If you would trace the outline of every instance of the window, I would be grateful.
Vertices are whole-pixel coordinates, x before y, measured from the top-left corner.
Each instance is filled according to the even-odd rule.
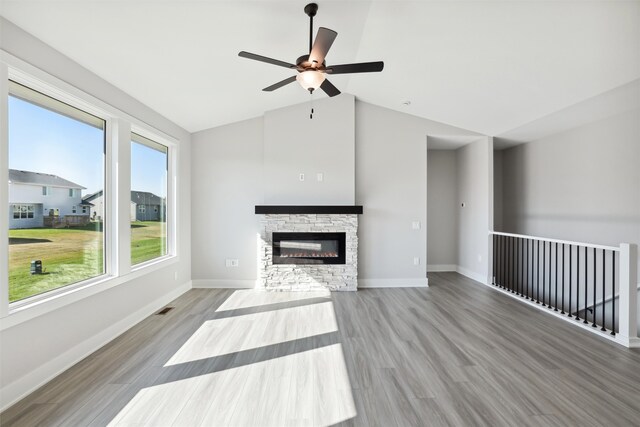
[[[102,275],[105,271],[104,238],[102,228],[93,223],[85,224],[65,221],[64,214],[76,212],[77,204],[69,198],[81,196],[81,188],[89,194],[103,189],[105,180],[105,121],[93,115],[15,82],[9,80],[8,117],[8,130],[9,204],[13,206],[13,219],[33,219],[22,224],[9,221],[9,303],[15,302]],[[42,216],[33,217],[41,196],[50,196],[57,206],[42,206]],[[30,265],[33,260],[41,260],[43,269],[42,274],[30,274]],[[33,185],[41,186],[41,195],[28,190]],[[69,197],[64,198],[65,186]]]
[[[84,214],[88,214],[88,207],[86,206],[82,206],[82,213]]]
[[[136,218],[132,218],[131,231],[131,261],[133,265],[167,255],[167,221],[166,214],[168,160],[168,147],[137,134],[133,133],[131,145],[131,201],[138,205]],[[147,209],[147,205],[159,205],[157,212]]]
[[[13,206],[13,219],[34,219],[34,205],[21,205],[17,204]]]

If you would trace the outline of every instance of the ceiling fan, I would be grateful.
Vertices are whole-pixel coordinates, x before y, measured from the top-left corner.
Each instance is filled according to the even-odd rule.
[[[282,87],[296,80],[311,93],[318,88],[322,89],[328,96],[333,97],[341,93],[335,86],[326,79],[326,74],[346,74],[370,72],[379,72],[383,70],[384,65],[383,61],[326,66],[325,57],[337,36],[337,32],[323,27],[319,28],[314,42],[312,44],[313,36],[313,19],[318,10],[318,6],[315,2],[305,5],[304,11],[310,18],[309,53],[299,57],[295,64],[243,51],[239,52],[238,56],[296,70],[299,74],[287,78],[263,89],[269,92]]]

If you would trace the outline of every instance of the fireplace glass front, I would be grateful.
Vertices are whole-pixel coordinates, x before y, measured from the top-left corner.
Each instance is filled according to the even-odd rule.
[[[273,264],[345,264],[345,233],[310,233],[288,232],[274,232],[272,236],[273,246]]]

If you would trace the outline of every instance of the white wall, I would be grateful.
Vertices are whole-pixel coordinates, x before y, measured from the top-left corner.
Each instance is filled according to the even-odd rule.
[[[459,148],[456,152],[457,167],[458,247],[458,266],[460,272],[479,281],[486,282],[489,274],[488,265],[491,260],[488,231],[493,228],[493,146],[491,138],[486,138]]]
[[[259,225],[259,216],[254,214],[254,206],[264,204],[263,161],[263,118],[260,117],[192,134],[192,227],[194,231],[192,238],[192,274],[195,286],[253,287],[257,278],[257,256]],[[239,266],[234,268],[225,267],[226,258],[239,259]]]
[[[354,107],[355,99],[353,95],[343,94],[337,97],[315,101],[313,119],[310,119],[310,102],[266,112],[264,116],[264,204],[348,205],[353,205],[355,198]],[[323,180],[318,182],[317,173],[323,173]],[[305,176],[305,181],[300,181],[299,176],[302,172]]]
[[[592,123],[503,151],[503,173],[504,225],[505,231],[546,237],[616,246],[623,242],[640,244],[640,116],[640,110],[634,110],[626,113]]]
[[[503,176],[502,172],[503,168],[503,150],[494,150],[493,154],[494,166],[493,176],[494,180],[494,231],[503,231],[503,215],[504,211],[503,204]]]
[[[428,150],[427,183],[427,251],[428,271],[436,271],[441,270],[454,271],[457,265],[458,249],[457,198],[457,175],[456,150]]]
[[[190,244],[191,229],[189,220],[191,203],[190,190],[190,135],[185,131],[81,66],[21,30],[0,17],[0,47],[9,53],[101,100],[172,136],[179,141],[178,187],[177,192],[178,219],[177,242],[178,260],[148,274],[140,272],[125,276],[121,284],[11,327],[3,329],[0,333],[1,349],[0,355],[0,367],[2,386],[1,404],[2,408],[65,369],[155,310],[188,288],[191,277]],[[126,63],[122,66],[126,73]],[[3,318],[3,326],[8,321]]]
[[[354,168],[349,155],[348,131],[355,122],[355,203],[364,205],[364,214],[359,217],[359,277],[361,286],[384,286],[417,285],[426,283],[427,157],[426,134],[476,135],[471,132],[357,101],[355,105],[355,119],[347,113],[353,99],[349,94],[335,98],[316,103],[316,118],[323,114],[324,102],[335,103],[341,112],[323,125],[343,129],[344,141],[336,146],[328,140],[324,146],[327,156],[309,156],[307,167],[312,174],[326,169],[329,158],[340,166],[335,175],[345,177],[334,188],[337,198],[325,198],[329,193],[317,192],[318,198],[299,199],[299,193],[290,192],[291,198],[278,198],[280,204],[302,203],[307,204],[337,203],[354,204],[348,197],[353,181],[348,179]],[[269,133],[273,123],[267,125],[271,112],[263,117],[199,132],[193,135],[192,171],[193,189],[192,224],[193,230],[193,277],[195,286],[229,286],[252,287],[257,277],[257,235],[259,231],[258,217],[254,213],[254,205],[268,203],[264,195],[271,191],[264,176],[273,156],[265,154],[267,138],[271,146],[277,142]],[[289,145],[298,138],[299,130],[298,120],[308,120],[308,103],[277,111],[288,116],[278,118],[277,134]],[[295,164],[283,185],[296,189],[298,169]],[[239,268],[227,268],[223,262],[228,258],[239,259]],[[412,221],[420,221],[422,229],[412,230]],[[420,257],[420,265],[414,265],[413,257]],[[286,121],[295,121],[296,125],[287,126]],[[335,186],[328,180],[327,186]]]

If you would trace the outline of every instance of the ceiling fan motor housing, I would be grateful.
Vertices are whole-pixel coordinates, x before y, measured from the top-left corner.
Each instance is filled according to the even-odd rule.
[[[301,56],[296,60],[296,64],[298,71],[303,71],[311,69],[322,71],[326,69],[326,61],[323,61],[321,65],[316,62],[309,61],[309,55],[307,54]]]

